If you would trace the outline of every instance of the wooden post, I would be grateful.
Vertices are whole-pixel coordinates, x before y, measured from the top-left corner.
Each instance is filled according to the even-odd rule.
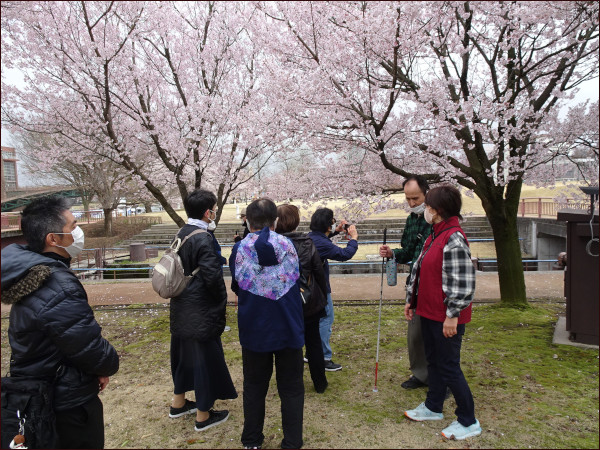
[[[523,198],[521,201],[521,217],[524,217],[525,213],[525,201]]]

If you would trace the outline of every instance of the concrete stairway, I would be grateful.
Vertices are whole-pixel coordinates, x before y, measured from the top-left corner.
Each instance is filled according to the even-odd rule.
[[[359,242],[374,241],[382,242],[383,238],[383,229],[387,226],[387,241],[400,241],[405,223],[405,219],[372,219],[356,224],[359,236]],[[174,224],[159,224],[154,225],[135,236],[122,242],[121,245],[125,247],[134,242],[138,243],[142,242],[149,246],[168,246],[172,241],[179,228]],[[493,238],[491,227],[486,217],[467,217],[462,225],[468,239],[489,239]],[[239,223],[220,223],[214,233],[220,244],[232,244],[236,229],[241,235],[243,229]],[[301,222],[298,231],[309,232],[309,223]]]

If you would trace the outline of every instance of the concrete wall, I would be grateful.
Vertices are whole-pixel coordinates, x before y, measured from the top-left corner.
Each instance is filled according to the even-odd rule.
[[[526,218],[518,217],[518,223],[519,237],[522,238],[521,243],[521,248],[526,254],[530,255],[535,259],[549,259],[556,260],[559,253],[566,250],[566,238],[567,232],[566,223],[558,221],[554,219],[530,218]],[[549,263],[538,263],[539,270],[552,270],[553,261]]]

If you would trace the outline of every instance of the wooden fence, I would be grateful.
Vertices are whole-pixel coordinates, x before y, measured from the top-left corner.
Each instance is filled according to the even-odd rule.
[[[539,197],[537,198],[522,198],[520,202],[518,214],[522,217],[527,216],[534,216],[539,218],[544,217],[551,217],[556,218],[558,211],[562,209],[573,209],[588,210],[591,203],[579,200],[569,199],[558,201],[549,197]]]
[[[140,215],[121,216],[116,214],[116,211],[113,211],[113,221],[122,223],[133,224],[140,223],[150,225],[162,223],[162,219],[159,217]],[[1,227],[2,231],[17,231],[21,229],[21,213],[17,212],[1,213]],[[72,211],[79,225],[88,224],[103,221],[104,219],[104,213],[102,210],[82,211]]]

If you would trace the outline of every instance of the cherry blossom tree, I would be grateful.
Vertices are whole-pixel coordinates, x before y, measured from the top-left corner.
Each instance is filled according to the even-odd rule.
[[[276,89],[295,100],[288,100],[288,114],[298,121],[298,127],[311,130],[309,146],[319,152],[360,152],[370,156],[360,162],[375,174],[383,168],[404,178],[414,173],[424,174],[431,182],[454,182],[468,189],[480,198],[494,233],[502,302],[517,305],[527,303],[516,218],[522,184],[533,179],[550,183],[555,178],[550,162],[556,153],[549,138],[562,126],[557,113],[573,96],[580,84],[598,77],[598,3],[590,2],[465,2],[257,2],[266,19],[260,26],[271,30],[262,44],[273,54],[272,63],[286,69]]]
[[[587,101],[570,109],[565,118],[559,121],[558,126],[551,130],[546,137],[546,146],[548,154],[548,163],[554,165],[553,169],[557,172],[562,171],[566,172],[575,170],[579,178],[591,185],[598,185],[599,149],[599,108],[598,101],[592,102]]]
[[[551,182],[558,173],[552,160],[575,156],[566,146],[574,135],[587,141],[581,114],[593,115],[592,107],[573,111],[564,119],[558,111],[572,99],[581,83],[598,77],[598,3],[588,2],[90,2],[2,2],[2,68],[20,67],[25,76],[25,88],[2,84],[2,120],[13,127],[60,137],[65,147],[51,149],[56,160],[76,154],[82,159],[96,154],[123,167],[134,182],[151,192],[177,224],[184,224],[165,193],[175,190],[183,199],[192,188],[205,187],[217,192],[219,210],[235,192],[271,193],[275,196],[311,199],[344,197],[353,199],[357,209],[368,210],[374,199],[367,195],[382,191],[414,173],[424,174],[431,182],[455,182],[480,198],[494,232],[502,301],[518,305],[526,302],[516,217],[523,182]],[[597,157],[585,179],[597,182]],[[384,197],[375,200],[385,207]]]
[[[269,103],[267,78],[261,68],[261,49],[255,46],[245,27],[255,7],[244,3],[204,2],[12,2],[2,18],[2,54],[5,68],[19,67],[25,75],[25,87],[21,88],[2,83],[2,121],[18,128],[60,136],[71,144],[62,149],[54,148],[56,160],[71,152],[94,153],[96,148],[110,149],[109,158],[126,169],[134,181],[145,187],[159,202],[178,225],[185,224],[164,193],[175,187],[183,200],[191,189],[202,187],[215,191],[218,199],[218,221],[222,207],[234,192],[254,177],[261,166],[248,170],[260,155],[263,164],[285,147],[278,129],[278,119]]]
[[[90,152],[85,151],[66,154],[64,149],[70,147],[60,135],[55,136],[30,132],[20,131],[16,136],[21,148],[20,153],[29,172],[43,180],[52,179],[56,181],[72,185],[80,192],[84,210],[88,211],[91,200],[95,197],[100,204],[104,214],[104,230],[105,236],[113,236],[113,222],[112,213],[117,207],[121,198],[126,197],[137,191],[136,186],[131,180],[130,174],[100,151]],[[56,155],[62,153],[67,157],[58,160],[54,159]]]

